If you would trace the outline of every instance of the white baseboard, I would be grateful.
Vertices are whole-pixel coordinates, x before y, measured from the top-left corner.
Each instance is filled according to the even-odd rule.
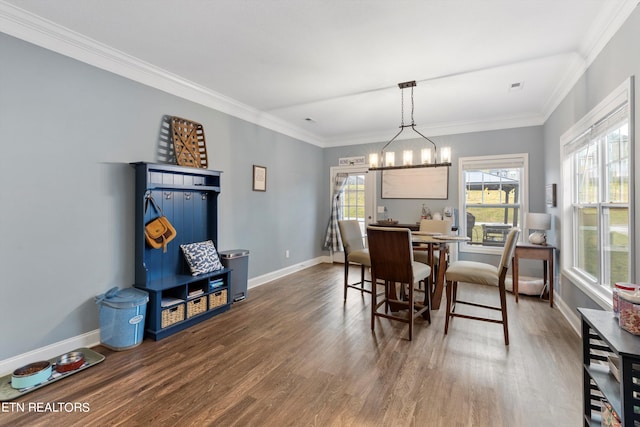
[[[554,297],[554,305],[558,308],[569,324],[579,337],[581,336],[581,322],[577,312],[573,311],[557,294]]]
[[[78,336],[77,336],[40,348],[27,352],[5,360],[0,360],[0,375],[11,372],[20,367],[36,361],[47,360],[78,348],[86,347],[88,348],[96,346],[100,343],[100,330],[97,329]],[[327,256],[322,256],[281,269],[249,280],[248,287],[253,288],[320,263],[331,263],[331,257]]]
[[[0,374],[9,373],[20,367],[33,362],[47,360],[76,349],[85,347],[88,348],[96,346],[100,343],[100,330],[97,329],[78,336],[77,336],[25,353],[16,356],[11,358],[0,361]]]
[[[253,278],[248,281],[248,288],[251,289],[277,279],[302,270],[309,267],[322,263],[331,263],[331,256],[322,256],[278,270]]]
[[[74,337],[7,359],[0,361],[0,374],[11,372],[17,368],[36,361],[49,359],[77,348],[86,347],[94,347],[100,343],[100,331],[97,329],[75,337]],[[253,288],[317,264],[332,262],[330,256],[323,256],[300,263],[260,276],[250,279],[248,283],[248,288]],[[573,312],[559,296],[554,295],[554,304],[560,311],[577,335],[581,336],[581,325],[580,320],[577,314]]]

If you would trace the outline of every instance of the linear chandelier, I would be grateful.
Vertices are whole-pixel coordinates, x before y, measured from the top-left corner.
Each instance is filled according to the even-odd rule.
[[[400,129],[394,137],[382,147],[380,153],[371,153],[369,156],[369,170],[381,170],[451,166],[451,151],[450,147],[442,147],[439,154],[439,163],[436,163],[438,152],[436,144],[430,139],[421,133],[415,128],[414,115],[414,108],[413,89],[416,85],[416,81],[407,81],[409,82],[398,83],[401,93],[401,122]],[[410,128],[424,139],[433,145],[421,150],[421,163],[417,164],[413,164],[413,150],[404,150],[402,165],[395,165],[395,152],[387,151],[387,147],[403,132],[405,128]],[[404,125],[404,89],[411,88],[411,124]]]

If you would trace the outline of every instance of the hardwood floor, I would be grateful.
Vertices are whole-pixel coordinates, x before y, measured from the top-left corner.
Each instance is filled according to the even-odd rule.
[[[453,319],[447,337],[444,333],[444,307],[432,313],[432,324],[417,321],[412,342],[407,341],[408,325],[383,319],[377,320],[375,335],[370,331],[370,297],[349,289],[347,303],[343,303],[343,265],[321,264],[250,290],[248,300],[234,304],[230,311],[157,343],[148,339],[134,349],[117,353],[98,346],[94,349],[107,357],[103,363],[19,398],[14,402],[85,403],[85,412],[30,413],[17,411],[0,413],[0,425],[57,426],[123,425],[130,426],[436,426],[581,426],[581,370],[580,341],[558,310],[533,297],[522,297],[517,306],[511,293],[507,296],[511,345],[505,348],[501,326],[463,319]],[[499,298],[495,288],[473,287],[475,298]]]

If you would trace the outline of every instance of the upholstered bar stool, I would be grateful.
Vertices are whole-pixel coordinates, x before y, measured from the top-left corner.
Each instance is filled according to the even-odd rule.
[[[513,227],[508,233],[499,266],[473,261],[457,261],[450,264],[446,271],[446,309],[445,334],[447,334],[450,320],[454,317],[458,317],[495,323],[503,324],[503,329],[505,345],[509,345],[505,282],[506,274],[513,255],[520,230]],[[499,292],[500,306],[494,306],[459,300],[457,297],[458,285],[467,283],[496,286]],[[463,314],[455,311],[457,304],[463,304],[501,312],[501,320],[485,317]]]
[[[356,289],[363,293],[371,293],[371,290],[364,287],[365,282],[371,282],[365,279],[365,269],[371,266],[369,251],[365,248],[362,233],[360,227],[359,222],[355,220],[340,220],[338,223],[341,236],[341,240],[344,248],[344,254],[345,258],[344,265],[344,300],[346,301],[348,288]],[[361,274],[360,281],[350,284],[348,276],[350,263],[359,264],[361,268]]]

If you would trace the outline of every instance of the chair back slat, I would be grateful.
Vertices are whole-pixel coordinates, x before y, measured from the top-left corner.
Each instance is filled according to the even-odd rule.
[[[386,280],[404,283],[413,283],[413,254],[410,229],[404,228],[381,227],[367,227],[367,233],[369,252],[371,260],[372,276],[379,280]]]

